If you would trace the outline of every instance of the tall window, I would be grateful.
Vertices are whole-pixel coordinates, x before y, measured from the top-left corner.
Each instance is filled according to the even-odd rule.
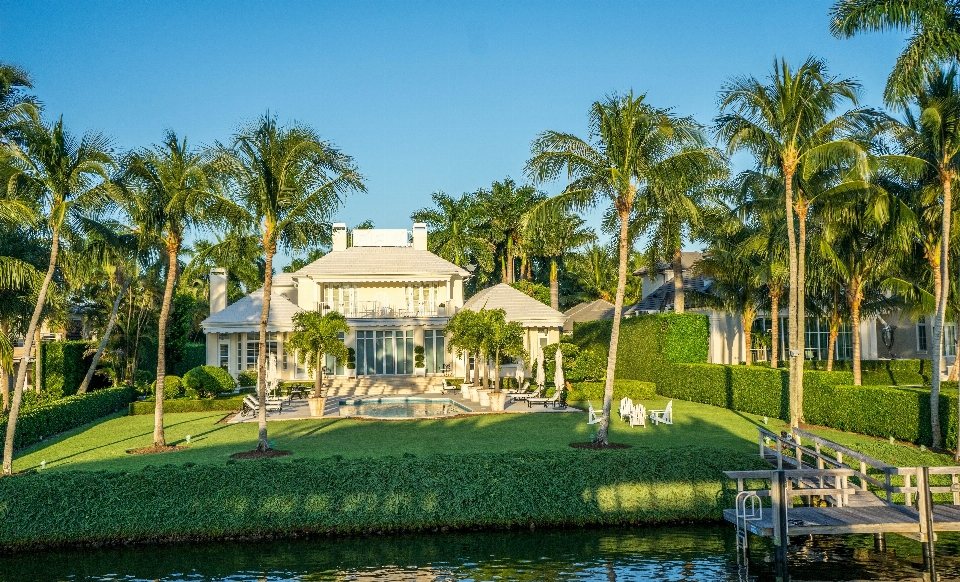
[[[238,371],[243,370],[243,334],[239,333],[236,336],[236,367]]]
[[[246,369],[255,369],[257,366],[259,354],[259,332],[248,332],[246,335]]]
[[[428,373],[442,373],[445,362],[445,339],[443,330],[424,330],[425,364]]]
[[[917,351],[923,353],[927,352],[927,332],[925,316],[919,316],[917,323]]]
[[[956,357],[957,337],[957,328],[955,322],[945,322],[944,327],[944,336],[943,355],[949,357]]]
[[[219,367],[228,370],[229,366],[229,343],[219,343]]]

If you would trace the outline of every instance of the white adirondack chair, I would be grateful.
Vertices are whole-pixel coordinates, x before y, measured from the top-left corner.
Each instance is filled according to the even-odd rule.
[[[621,420],[628,420],[634,410],[634,406],[632,401],[629,397],[625,397],[621,399],[619,407],[619,415],[621,418]]]
[[[650,420],[656,425],[661,423],[673,425],[672,406],[672,400],[670,400],[664,410],[651,410],[649,416]]]
[[[646,427],[646,410],[644,405],[638,403],[632,409],[628,419],[631,427],[638,426]]]
[[[592,403],[588,399],[588,424],[595,424],[600,422],[602,418],[602,410],[598,412],[593,406]]]

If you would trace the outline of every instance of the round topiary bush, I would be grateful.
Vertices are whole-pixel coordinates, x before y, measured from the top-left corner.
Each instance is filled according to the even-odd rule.
[[[185,388],[182,380],[180,377],[173,375],[166,375],[164,383],[164,399],[172,399],[184,397]],[[151,383],[151,392],[155,397],[156,391],[156,381]]]
[[[258,381],[258,377],[256,371],[243,371],[238,374],[237,379],[237,384],[241,387],[253,387],[257,386]]]
[[[233,391],[235,387],[235,382],[231,375],[225,370],[221,368],[212,366],[199,366],[188,371],[183,378],[183,383],[186,389],[196,391],[199,397],[212,397],[222,393]]]

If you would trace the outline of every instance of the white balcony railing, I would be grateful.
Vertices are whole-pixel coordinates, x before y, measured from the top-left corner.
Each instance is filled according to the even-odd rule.
[[[411,305],[393,306],[376,301],[356,301],[354,302],[343,302],[325,303],[318,305],[318,310],[323,314],[334,312],[338,312],[349,318],[405,318],[428,317],[442,317],[454,314],[455,308],[442,306],[436,302],[426,301],[414,301]]]

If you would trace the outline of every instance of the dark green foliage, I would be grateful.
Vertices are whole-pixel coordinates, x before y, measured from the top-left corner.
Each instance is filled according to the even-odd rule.
[[[243,396],[223,396],[214,398],[184,398],[170,401],[164,400],[164,413],[219,411],[235,411],[241,408]],[[155,402],[151,400],[130,402],[128,414],[133,415],[145,415],[154,413]]]
[[[425,351],[424,346],[420,345],[416,345],[414,348],[414,364],[416,368],[425,368]]]
[[[636,449],[607,451],[550,451],[367,458],[353,461],[340,458],[249,461],[194,465],[150,467],[134,472],[41,472],[0,480],[0,547],[8,550],[81,543],[147,541],[163,539],[211,539],[240,536],[318,532],[343,534],[376,531],[419,531],[446,525],[453,528],[648,523],[720,519],[722,509],[732,505],[730,484],[721,471],[760,468],[765,464],[754,455],[706,447],[687,447],[676,449]]]
[[[930,390],[903,387],[859,386],[844,385],[832,386],[823,385],[810,390],[805,390],[804,409],[806,420],[811,423],[883,438],[891,436],[898,440],[931,445],[930,422]],[[957,392],[946,389],[940,396],[940,409],[943,443],[946,448],[955,448],[957,444]]]
[[[131,387],[124,386],[71,396],[40,404],[33,408],[22,411],[18,417],[14,442],[14,447],[18,449],[36,443],[43,439],[89,423],[99,418],[123,409],[133,400],[136,391]],[[7,425],[7,416],[0,416],[0,434],[5,434]]]
[[[173,374],[181,376],[191,369],[200,366],[205,365],[206,361],[206,343],[187,343],[184,348],[184,359],[176,363],[173,367]]]
[[[550,297],[550,288],[542,284],[524,280],[520,280],[510,284],[510,286],[524,293],[542,303],[549,306],[551,302]]]
[[[625,397],[635,400],[648,400],[656,397],[656,388],[653,383],[634,380],[614,380],[613,400],[618,401]],[[601,382],[571,382],[571,387],[567,395],[567,402],[581,402],[589,400],[603,400],[605,384]]]
[[[176,293],[172,300],[172,307],[168,324],[166,344],[166,359],[167,373],[181,375],[192,367],[185,367],[187,359],[187,346],[191,339],[191,333],[194,328],[194,320],[196,316],[196,300],[192,295],[185,293]],[[201,365],[205,363],[205,357],[196,365]]]
[[[348,353],[346,365],[346,369],[351,370],[356,369],[356,352],[354,348],[348,347],[347,351]]]
[[[930,360],[905,359],[903,360],[861,360],[862,381],[864,385],[898,386],[909,385],[930,385]],[[846,360],[834,361],[833,370],[852,371],[852,362]],[[827,363],[823,361],[811,361],[805,363],[805,369],[824,370]]]
[[[258,376],[256,372],[246,371],[241,371],[237,376],[237,382],[240,387],[256,387],[258,383]]]
[[[229,373],[221,368],[212,366],[199,366],[188,371],[183,378],[183,383],[186,389],[195,390],[201,398],[211,397],[226,392],[230,392],[234,390],[236,386],[235,381]]]
[[[55,398],[59,398],[76,394],[92,361],[92,354],[84,356],[91,345],[86,341],[54,341],[40,344],[42,361],[40,382],[41,390]]]
[[[172,375],[165,376],[164,389],[164,400],[180,398],[185,395],[185,388],[180,377]],[[156,381],[151,384],[154,396],[156,392]]]

